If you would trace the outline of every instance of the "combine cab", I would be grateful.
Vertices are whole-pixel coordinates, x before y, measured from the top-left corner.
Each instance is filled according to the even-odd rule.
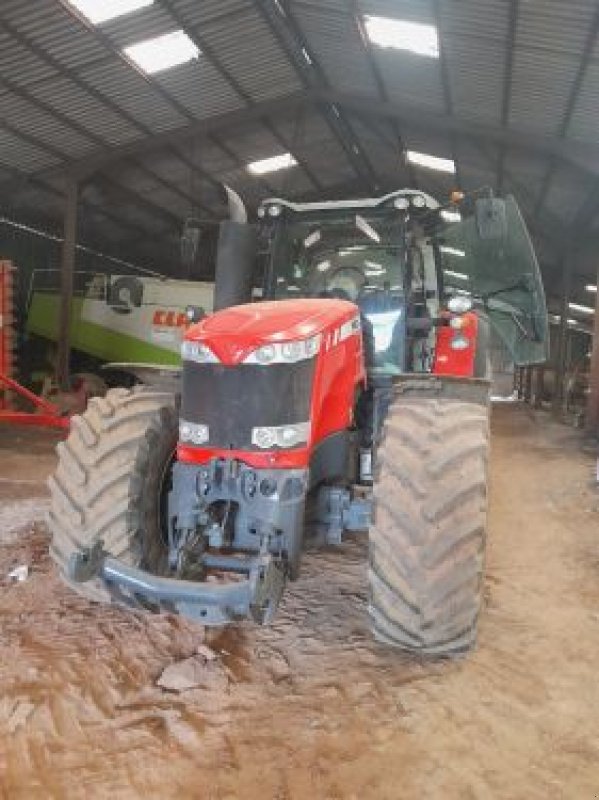
[[[272,619],[287,580],[297,578],[305,536],[313,535],[323,543],[338,544],[346,530],[369,530],[370,617],[375,637],[397,648],[426,655],[452,655],[473,646],[480,608],[485,549],[489,387],[488,331],[494,326],[519,364],[539,363],[546,358],[547,318],[539,271],[526,229],[513,199],[470,198],[449,213],[422,192],[399,191],[384,197],[357,201],[298,205],[278,200],[266,201],[260,209],[261,233],[268,255],[263,278],[263,303],[249,303],[256,243],[249,226],[223,222],[216,275],[215,312],[187,330],[181,349],[183,374],[175,393],[155,385],[115,391],[92,401],[86,413],[74,420],[69,441],[59,446],[60,465],[50,482],[52,553],[68,583],[87,596],[151,610],[177,612],[209,624],[224,624],[249,616],[260,623]]]

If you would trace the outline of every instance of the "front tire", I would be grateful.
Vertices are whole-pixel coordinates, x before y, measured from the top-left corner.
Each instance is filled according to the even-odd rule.
[[[107,552],[128,564],[160,574],[166,570],[167,548],[164,527],[164,503],[177,436],[178,420],[174,396],[151,388],[136,387],[132,390],[122,388],[110,390],[104,398],[92,398],[85,413],[72,419],[68,440],[58,445],[58,468],[49,481],[51,496],[48,524],[52,537],[50,552],[64,579],[72,588],[92,600],[109,601],[111,597],[99,578],[78,584],[69,581],[67,568],[71,555],[88,548],[101,538]]]
[[[374,487],[375,523],[371,530],[369,575],[371,624],[376,639],[411,653],[427,656],[450,656],[464,652],[475,645],[481,602],[486,536],[486,499],[488,444],[488,410],[484,405],[453,400],[401,398],[391,404],[377,458],[378,464]]]

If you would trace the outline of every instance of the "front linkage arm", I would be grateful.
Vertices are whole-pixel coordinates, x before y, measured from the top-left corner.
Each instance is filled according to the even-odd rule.
[[[92,548],[72,554],[68,569],[68,578],[77,584],[98,578],[104,582],[115,602],[132,607],[177,613],[207,625],[221,625],[249,617],[260,623],[266,623],[270,621],[281,597],[286,579],[284,564],[272,554],[262,554],[246,558],[222,559],[222,563],[210,563],[205,565],[247,576],[238,580],[224,583],[198,582],[157,576],[129,565],[107,554],[100,539]],[[213,561],[213,557],[207,555],[206,559]]]

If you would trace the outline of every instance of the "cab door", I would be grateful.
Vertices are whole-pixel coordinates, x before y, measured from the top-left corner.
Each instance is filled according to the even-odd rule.
[[[492,325],[507,347],[516,365],[521,366],[539,364],[547,361],[549,348],[549,327],[544,288],[538,263],[529,233],[519,208],[513,196],[508,196],[504,203],[505,218],[502,222],[501,235],[485,236],[482,232],[475,213],[464,217],[458,222],[448,223],[439,236],[439,252],[441,260],[442,278],[446,297],[457,293],[472,296],[474,305],[487,313]]]

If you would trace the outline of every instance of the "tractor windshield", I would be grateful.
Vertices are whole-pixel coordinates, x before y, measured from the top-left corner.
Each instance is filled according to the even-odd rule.
[[[471,297],[475,306],[485,313],[507,347],[516,365],[541,363],[547,359],[548,323],[541,274],[527,229],[514,197],[495,202],[492,198],[467,198],[460,213],[406,200],[407,195],[399,198],[405,205],[381,201],[378,206],[350,202],[297,207],[273,204],[266,213],[269,233],[269,261],[264,292],[268,298],[327,297],[345,299],[355,303],[360,309],[370,371],[392,375],[405,371],[428,371],[435,334],[418,333],[414,318],[435,319],[448,298],[460,293]],[[496,219],[492,208],[499,209]]]
[[[540,363],[547,359],[548,323],[544,292],[536,256],[525,224],[515,200],[510,196],[505,199],[506,234],[498,238],[481,238],[475,215],[464,216],[452,222],[446,222],[436,236],[446,297],[459,294],[471,296],[475,304],[487,312],[495,329],[505,343],[515,362],[520,365]]]
[[[278,225],[273,244],[267,294],[276,299],[303,297],[338,298],[354,302],[361,309],[363,326],[371,333],[373,368],[391,373],[401,372],[403,359],[402,347],[405,303],[403,224],[401,217],[390,208],[344,208],[300,213],[289,212]]]

